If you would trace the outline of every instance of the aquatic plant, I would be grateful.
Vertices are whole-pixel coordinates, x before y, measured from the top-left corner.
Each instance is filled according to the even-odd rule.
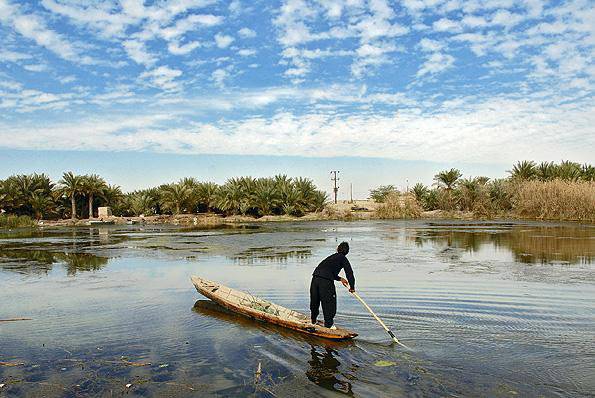
[[[31,227],[35,225],[34,221],[31,217],[24,215],[18,216],[14,215],[0,214],[0,228],[10,228]]]

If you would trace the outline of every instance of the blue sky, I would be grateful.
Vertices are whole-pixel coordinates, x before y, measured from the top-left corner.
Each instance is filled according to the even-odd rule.
[[[342,168],[345,181],[354,181],[362,197],[369,188],[382,183],[406,184],[406,179],[430,183],[434,168],[457,167],[470,174],[498,177],[517,159],[594,161],[595,138],[594,85],[595,9],[593,1],[486,0],[482,1],[405,0],[401,2],[350,0],[223,1],[201,0],[153,1],[22,1],[0,0],[0,177],[30,170],[32,163],[55,176],[64,169],[106,173],[126,189],[185,176],[192,170],[213,181],[237,174],[267,175],[279,172],[306,174],[325,185],[330,168]],[[150,170],[150,175],[134,175],[123,170]],[[62,159],[71,159],[78,164],[66,165]]]

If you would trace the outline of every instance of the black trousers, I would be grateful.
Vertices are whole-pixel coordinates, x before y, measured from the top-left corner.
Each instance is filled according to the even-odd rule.
[[[310,302],[311,318],[313,323],[315,322],[319,314],[319,308],[322,303],[322,307],[324,319],[324,327],[331,327],[333,324],[333,319],[336,313],[337,304],[336,301],[336,293],[334,281],[314,276],[313,276],[310,288]]]

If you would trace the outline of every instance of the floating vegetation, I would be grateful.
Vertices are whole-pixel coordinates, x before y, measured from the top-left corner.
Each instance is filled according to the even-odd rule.
[[[396,363],[392,361],[380,360],[377,361],[373,364],[378,367],[387,367],[396,365]]]

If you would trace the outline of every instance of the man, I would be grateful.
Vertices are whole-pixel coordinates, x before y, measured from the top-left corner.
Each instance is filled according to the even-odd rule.
[[[322,306],[324,319],[324,326],[333,329],[337,329],[333,324],[333,319],[336,313],[336,293],[334,281],[340,281],[345,287],[349,286],[350,293],[355,291],[355,280],[351,266],[346,256],[349,251],[349,246],[347,242],[341,242],[337,248],[337,253],[331,255],[325,259],[318,265],[314,271],[310,289],[310,298],[311,320],[313,324],[316,324],[319,313],[319,307],[322,302]],[[343,278],[338,275],[342,268],[345,272],[347,279]]]

